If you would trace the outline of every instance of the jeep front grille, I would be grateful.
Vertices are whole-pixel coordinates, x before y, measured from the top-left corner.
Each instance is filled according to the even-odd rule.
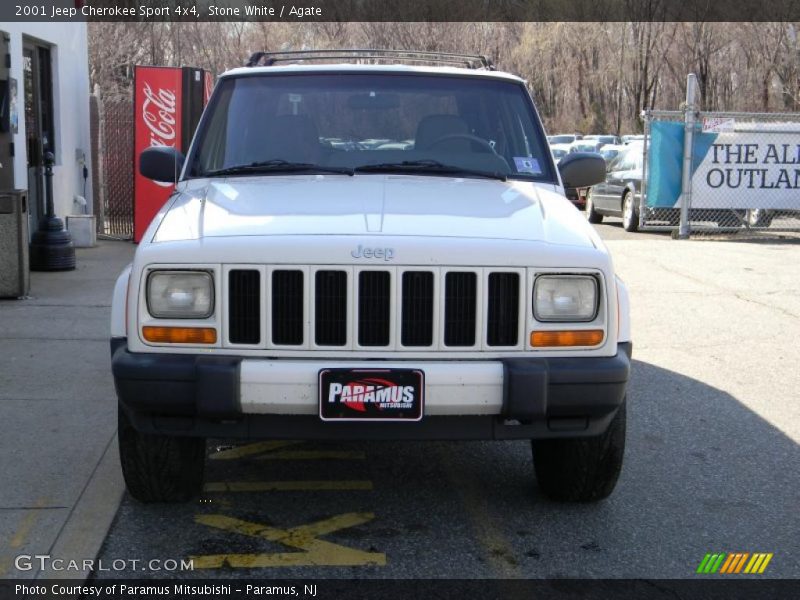
[[[319,346],[345,346],[347,342],[347,284],[348,272],[340,270],[321,270],[316,272],[315,281],[315,343]]]
[[[457,268],[439,267],[361,267],[343,266],[327,267],[300,266],[288,267],[231,268],[227,279],[228,325],[227,339],[230,344],[292,349],[327,348],[331,350],[479,350],[483,348],[519,348],[522,337],[525,277],[522,269]],[[261,339],[261,325],[266,322],[266,340]]]
[[[299,270],[276,270],[272,272],[271,289],[272,311],[271,319],[272,343],[278,345],[301,346],[304,341],[304,272]]]
[[[239,344],[259,344],[261,331],[260,271],[236,269],[229,272],[228,282],[229,288],[229,338],[231,342]]]
[[[358,345],[366,347],[373,347],[388,346],[390,342],[391,322],[391,280],[389,271],[360,271],[358,281]]]
[[[487,320],[487,345],[492,346],[516,346],[518,339],[518,314],[519,275],[515,273],[494,272],[489,275],[488,282],[489,286],[488,295]]]
[[[429,347],[433,344],[434,321],[434,276],[432,272],[426,271],[405,271],[402,278],[401,340],[402,346],[415,347]]]

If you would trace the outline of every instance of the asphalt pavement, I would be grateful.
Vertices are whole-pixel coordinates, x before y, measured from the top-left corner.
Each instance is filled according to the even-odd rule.
[[[536,485],[528,442],[331,443],[209,440],[205,494],[186,505],[143,505],[125,496],[99,555],[106,570],[94,572],[98,579],[128,576],[147,577],[458,578],[559,577],[691,578],[706,553],[773,553],[764,577],[800,578],[800,413],[797,341],[800,337],[800,242],[783,240],[749,243],[704,240],[676,241],[663,234],[626,234],[614,218],[598,228],[613,254],[617,271],[630,287],[634,338],[634,363],[628,403],[628,433],[625,463],[617,489],[608,500],[594,504],[559,504],[543,498]],[[180,561],[192,562],[193,570],[180,570]]]

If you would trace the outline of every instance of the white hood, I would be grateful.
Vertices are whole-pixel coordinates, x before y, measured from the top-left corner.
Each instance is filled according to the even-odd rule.
[[[352,175],[308,175],[243,177],[206,180],[192,180],[181,185],[179,194],[154,223],[153,243],[238,236],[312,235],[395,236],[518,240],[591,247],[596,236],[581,214],[552,186],[542,186],[527,182],[480,179],[400,175]]]

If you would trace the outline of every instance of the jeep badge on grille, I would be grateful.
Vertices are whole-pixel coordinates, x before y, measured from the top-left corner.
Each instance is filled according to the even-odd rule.
[[[351,251],[351,256],[356,259],[363,258],[381,258],[386,261],[393,260],[395,252],[394,248],[372,248],[359,245],[357,249]]]

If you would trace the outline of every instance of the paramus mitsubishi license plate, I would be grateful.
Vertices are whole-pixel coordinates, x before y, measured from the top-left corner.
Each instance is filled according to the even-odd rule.
[[[319,414],[321,419],[327,421],[389,421],[412,422],[421,420],[423,414],[424,394],[424,371],[413,369],[324,369],[319,372]]]

